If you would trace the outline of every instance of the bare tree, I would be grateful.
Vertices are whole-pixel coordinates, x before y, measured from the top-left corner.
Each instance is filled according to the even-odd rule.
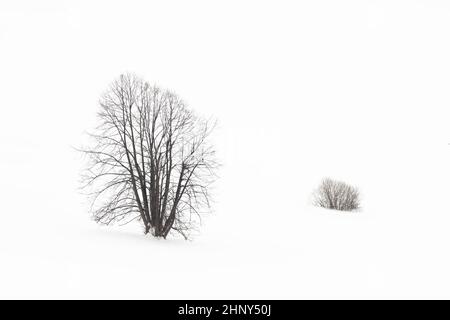
[[[113,82],[100,101],[101,110],[98,115],[100,123],[95,132],[89,135],[96,141],[93,147],[81,150],[89,157],[89,166],[83,176],[83,187],[88,188],[92,197],[92,209],[95,220],[100,223],[108,225],[118,222],[125,224],[134,220],[142,221],[145,234],[151,233],[153,236],[166,238],[173,230],[187,239],[200,221],[201,215],[210,207],[209,186],[215,179],[215,170],[217,166],[214,149],[208,139],[214,125],[196,116],[175,93],[150,85],[134,75],[126,74]]]
[[[325,208],[330,209],[345,211],[351,211],[356,210],[360,208],[360,195],[358,189],[343,182],[333,180],[329,178],[325,178],[322,182],[318,189],[315,193],[313,203],[317,206]]]

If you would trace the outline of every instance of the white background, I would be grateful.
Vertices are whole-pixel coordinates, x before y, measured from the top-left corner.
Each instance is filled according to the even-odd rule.
[[[450,298],[450,183],[450,127],[449,123],[450,83],[450,2],[442,0],[336,1],[167,1],[72,1],[50,0],[34,1],[0,0],[0,298],[173,298],[186,299],[245,298],[249,299],[352,298]],[[83,160],[73,149],[86,141],[84,132],[96,126],[97,101],[110,82],[124,72],[133,72],[149,81],[174,90],[200,115],[217,117],[219,124],[215,139],[222,167],[215,191],[215,213],[204,220],[201,234],[189,242],[178,240],[158,241],[142,235],[139,225],[107,228],[97,226],[90,218],[87,202],[78,189]],[[363,211],[344,215],[310,206],[310,194],[325,175],[359,186],[363,194]]]

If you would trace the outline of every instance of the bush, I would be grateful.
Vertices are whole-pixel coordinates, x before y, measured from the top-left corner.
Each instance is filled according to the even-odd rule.
[[[343,182],[333,180],[329,178],[324,179],[319,187],[315,192],[313,201],[314,205],[325,208],[343,211],[351,211],[355,210],[360,209],[360,194],[357,188],[347,184]]]

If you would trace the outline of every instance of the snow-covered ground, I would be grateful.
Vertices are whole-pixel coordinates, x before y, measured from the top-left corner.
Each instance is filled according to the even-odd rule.
[[[450,43],[450,2],[437,0],[341,1],[84,1],[0,1],[0,201],[0,298],[126,298],[233,299],[368,298],[450,298],[450,144]],[[162,241],[143,236],[139,224],[122,227],[100,227],[90,220],[86,199],[77,191],[82,158],[72,149],[86,142],[82,132],[96,125],[97,100],[110,81],[127,70],[178,92],[198,113],[219,118],[216,140],[222,166],[215,190],[215,213],[204,219],[200,234],[191,241],[175,240]],[[309,204],[311,193],[326,175],[359,186],[363,195],[363,211],[356,213],[339,213],[315,208]]]

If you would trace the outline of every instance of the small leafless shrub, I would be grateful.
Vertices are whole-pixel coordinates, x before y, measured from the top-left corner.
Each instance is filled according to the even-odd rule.
[[[347,184],[343,182],[333,180],[329,178],[325,178],[319,187],[314,194],[313,204],[320,207],[337,210],[344,211],[351,211],[355,210],[360,209],[360,194],[357,188]]]

